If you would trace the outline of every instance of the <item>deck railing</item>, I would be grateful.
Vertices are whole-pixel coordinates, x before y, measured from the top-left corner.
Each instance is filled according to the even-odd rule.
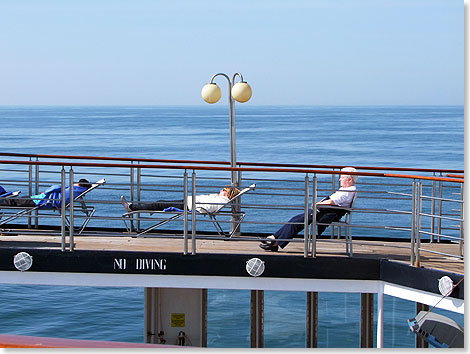
[[[240,231],[232,240],[260,241],[260,237],[271,234],[292,216],[306,211],[317,198],[331,194],[339,187],[338,179],[342,166],[279,164],[239,162],[233,170],[228,162],[218,161],[173,160],[51,155],[36,155],[0,153],[0,184],[9,191],[22,190],[21,197],[38,194],[52,184],[61,184],[63,188],[79,178],[86,178],[91,182],[105,177],[107,184],[86,196],[86,201],[97,210],[88,226],[80,235],[129,236],[124,227],[120,194],[132,201],[151,201],[159,199],[183,199],[189,195],[215,193],[222,187],[230,183],[230,173],[235,169],[241,188],[256,182],[256,190],[245,195],[233,207],[234,212],[245,211],[247,216],[242,222]],[[401,240],[409,242],[410,264],[419,266],[421,252],[433,252],[445,257],[453,257],[463,260],[464,230],[463,170],[397,168],[366,166],[355,166],[358,171],[358,198],[354,209],[353,244],[368,240]],[[35,234],[61,234],[62,250],[74,250],[75,229],[67,227],[67,217],[71,225],[75,225],[84,217],[75,211],[73,201],[69,207],[56,214],[39,210],[0,227],[5,235],[21,232]],[[223,239],[209,229],[212,221],[187,210],[181,221],[163,227],[164,231],[147,233],[144,237],[184,237],[183,253],[196,253],[196,239]],[[291,242],[304,242],[304,257],[316,256],[316,222],[304,229],[303,238],[295,239]],[[133,215],[133,236],[148,223],[159,219],[159,216]],[[453,254],[427,249],[430,243],[450,243],[459,245],[459,252]],[[343,242],[336,227],[331,227],[328,235],[322,235],[321,239],[330,242]],[[229,218],[220,222],[228,228],[233,227],[235,219]],[[3,218],[11,214],[13,210],[2,208]]]

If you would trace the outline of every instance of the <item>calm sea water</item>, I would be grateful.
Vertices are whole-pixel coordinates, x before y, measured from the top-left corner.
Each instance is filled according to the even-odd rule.
[[[464,106],[306,107],[257,107],[237,105],[237,160],[255,162],[334,164],[428,168],[464,168]],[[181,159],[229,160],[228,108],[222,105],[190,107],[0,107],[2,134],[1,152]],[[0,285],[0,333],[71,338],[143,342],[143,289],[123,288],[68,287]],[[208,347],[249,347],[249,291],[209,290],[208,295]],[[305,311],[306,301],[304,293],[266,291],[265,296],[265,347],[305,347]],[[360,317],[360,294],[320,293],[319,298],[319,347],[359,347]],[[408,329],[406,320],[415,316],[415,303],[385,296],[385,334],[384,343],[386,347],[414,347],[415,337]],[[463,316],[445,311],[435,310],[454,319],[463,326]]]

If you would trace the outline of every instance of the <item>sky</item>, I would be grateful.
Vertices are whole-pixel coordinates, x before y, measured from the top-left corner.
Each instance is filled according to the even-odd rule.
[[[204,105],[200,92],[214,73],[226,73],[230,78],[239,71],[254,91],[249,105],[464,105],[464,1],[456,0],[207,0],[0,0],[0,105],[26,106],[45,105]],[[221,87],[223,96],[227,95],[228,81],[219,76],[215,82]],[[224,97],[216,104],[228,104]]]

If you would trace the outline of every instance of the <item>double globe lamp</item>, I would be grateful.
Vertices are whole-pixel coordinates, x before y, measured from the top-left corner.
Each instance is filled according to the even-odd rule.
[[[212,76],[211,81],[202,88],[201,95],[206,102],[212,104],[218,102],[221,97],[221,89],[213,80],[218,76],[222,76],[227,79],[229,86],[229,92],[228,96],[229,102],[230,131],[231,153],[231,167],[236,167],[236,145],[235,138],[236,134],[235,127],[235,119],[234,100],[241,103],[247,102],[252,97],[252,90],[248,83],[244,81],[241,73],[234,73],[232,81],[225,73],[219,73]],[[238,185],[236,174],[236,171],[232,171],[232,175],[231,181],[234,186]],[[241,81],[234,83],[237,76],[239,76]]]
[[[237,101],[241,103],[247,102],[251,98],[252,94],[252,90],[248,83],[244,81],[240,81],[232,86],[233,83],[231,83],[230,96]],[[208,103],[212,104],[218,102],[221,97],[221,89],[217,84],[213,82],[214,76],[210,83],[206,84],[202,89],[201,94],[202,98]]]

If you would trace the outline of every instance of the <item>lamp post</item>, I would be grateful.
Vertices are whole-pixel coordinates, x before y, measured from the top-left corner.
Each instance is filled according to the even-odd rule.
[[[235,73],[231,82],[230,77],[223,73],[219,73],[212,76],[211,80],[202,88],[201,95],[206,102],[212,104],[217,102],[221,96],[221,89],[213,80],[218,76],[222,76],[227,79],[229,86],[229,90],[228,94],[229,104],[230,132],[230,144],[231,158],[230,157],[231,167],[236,167],[236,137],[235,114],[235,110],[234,99],[239,102],[246,102],[252,97],[252,91],[250,86],[244,81],[241,73]],[[236,171],[231,171],[231,184],[234,186],[239,186],[239,181],[237,181],[237,176]],[[241,81],[235,83],[235,80],[238,75]]]

